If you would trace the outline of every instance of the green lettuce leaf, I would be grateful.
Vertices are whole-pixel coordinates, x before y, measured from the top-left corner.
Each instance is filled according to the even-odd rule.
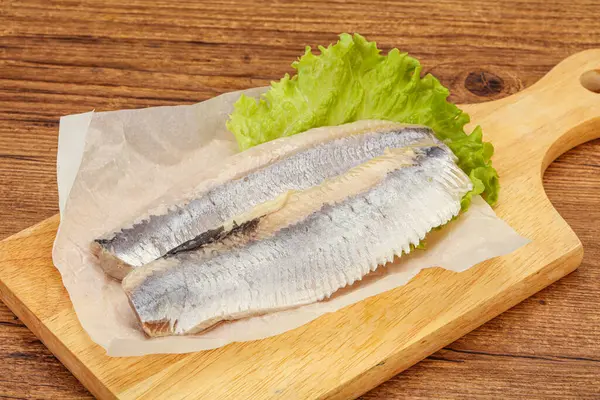
[[[292,77],[287,74],[278,82],[272,82],[270,89],[258,100],[242,95],[236,103],[226,127],[235,135],[241,150],[281,137],[293,135],[319,126],[333,126],[364,119],[378,119],[425,125],[433,129],[439,139],[445,142],[458,157],[458,164],[473,181],[473,190],[463,198],[462,207],[467,210],[473,195],[482,194],[492,206],[498,199],[499,185],[497,172],[492,166],[491,158],[494,150],[491,143],[482,142],[482,130],[478,127],[468,136],[463,128],[469,121],[469,116],[447,100],[449,92],[436,78],[429,74],[421,77],[422,67],[417,60],[396,49],[391,50],[386,56],[382,55],[374,42],[369,42],[360,35],[341,34],[337,44],[319,48],[321,54],[315,55],[308,46],[304,55],[291,65],[298,73]]]

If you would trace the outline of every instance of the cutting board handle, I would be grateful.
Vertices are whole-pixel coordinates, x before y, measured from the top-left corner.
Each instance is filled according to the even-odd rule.
[[[551,162],[563,153],[584,142],[600,137],[600,49],[593,49],[574,54],[561,62],[535,84],[523,91],[509,97],[490,102],[465,106],[475,123],[481,125],[484,132],[494,132],[493,137],[488,137],[499,152],[508,147],[518,146],[519,154],[515,162],[532,163],[539,165],[541,174]]]

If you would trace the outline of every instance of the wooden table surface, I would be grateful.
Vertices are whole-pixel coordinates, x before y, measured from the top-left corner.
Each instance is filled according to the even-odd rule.
[[[289,64],[303,52],[304,46],[331,43],[341,31],[360,32],[386,50],[396,46],[421,59],[426,71],[432,73],[450,88],[455,102],[481,102],[506,96],[532,84],[563,58],[580,50],[600,47],[600,3],[596,0],[467,2],[452,0],[385,2],[277,2],[216,0],[191,2],[150,1],[0,0],[0,239],[57,213],[55,162],[59,116],[73,113],[192,103],[226,92],[265,84],[291,70]],[[362,397],[366,399],[443,398],[600,398],[600,139],[573,149],[551,165],[544,178],[548,196],[580,237],[586,252],[580,269]],[[84,388],[4,305],[0,305],[0,398],[68,399],[92,397]]]

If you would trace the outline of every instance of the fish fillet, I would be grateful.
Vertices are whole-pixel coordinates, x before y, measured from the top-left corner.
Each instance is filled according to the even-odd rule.
[[[386,148],[394,149],[425,141],[437,142],[432,131],[425,127],[404,125],[383,121],[361,121],[336,127],[318,128],[293,137],[279,139],[251,149],[234,156],[217,170],[207,171],[207,178],[176,204],[160,210],[152,210],[140,217],[132,224],[96,240],[92,244],[92,249],[106,273],[120,280],[134,268],[147,264],[161,257],[196,248],[221,239],[225,235],[247,222],[278,209],[282,204],[276,200],[283,194],[291,190],[303,190],[322,183],[326,179],[343,174],[354,167],[382,155]]]
[[[326,299],[342,287],[350,285],[378,267],[409,251],[420,242],[431,229],[443,225],[459,213],[461,199],[472,187],[470,180],[456,165],[451,150],[430,137],[414,145],[384,151],[381,155],[349,169],[344,173],[325,179],[319,184],[281,194],[276,201],[278,205],[272,212],[250,221],[217,241],[189,251],[183,251],[136,269],[124,279],[122,285],[145,332],[150,336],[194,334],[221,322],[295,307]]]

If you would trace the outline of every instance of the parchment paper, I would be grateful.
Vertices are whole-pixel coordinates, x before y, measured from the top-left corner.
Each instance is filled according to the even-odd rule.
[[[455,221],[429,237],[427,251],[416,251],[394,264],[379,268],[376,272],[359,283],[338,293],[329,300],[291,310],[225,324],[198,336],[147,339],[141,331],[119,283],[107,277],[94,262],[89,250],[89,243],[95,238],[144,212],[159,198],[168,199],[170,194],[196,183],[195,179],[209,166],[217,165],[238,150],[235,140],[225,127],[225,122],[240,92],[233,92],[194,105],[80,114],[63,117],[60,122],[57,168],[61,220],[53,251],[53,261],[61,275],[82,326],[94,341],[104,348],[109,356],[129,356],[160,353],[183,353],[216,348],[230,343],[260,339],[296,328],[326,313],[335,311],[366,298],[405,284],[423,268],[438,266],[460,272],[484,260],[511,252],[528,242],[503,222],[481,198],[475,198],[470,210]],[[248,95],[257,96],[264,88],[245,90]]]

